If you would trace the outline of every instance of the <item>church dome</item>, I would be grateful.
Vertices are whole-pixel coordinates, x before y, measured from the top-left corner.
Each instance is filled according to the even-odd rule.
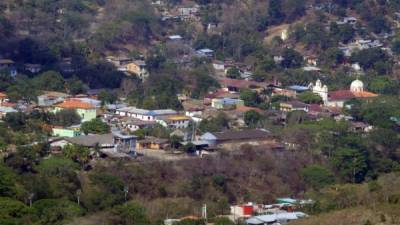
[[[364,86],[363,82],[357,79],[358,80],[354,80],[351,84],[350,89],[351,92],[363,92]]]

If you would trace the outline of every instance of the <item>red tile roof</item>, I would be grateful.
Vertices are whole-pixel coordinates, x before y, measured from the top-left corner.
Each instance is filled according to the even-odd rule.
[[[361,92],[352,92],[349,90],[337,90],[339,91],[335,91],[329,92],[329,99],[332,100],[346,100],[356,98],[364,98],[375,97],[379,95],[367,91]]]
[[[75,99],[69,99],[55,106],[57,107],[67,109],[95,109],[95,107],[91,104]]]
[[[240,112],[244,112],[242,113],[253,110],[259,113],[262,113],[263,111],[261,109],[254,107],[240,106],[240,105],[236,107],[236,111]]]
[[[0,92],[0,99],[4,99],[7,98],[7,94],[3,92]]]

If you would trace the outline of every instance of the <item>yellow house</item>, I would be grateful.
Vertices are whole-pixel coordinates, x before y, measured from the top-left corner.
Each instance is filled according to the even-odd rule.
[[[72,109],[76,110],[76,111],[81,118],[81,122],[86,122],[96,118],[97,116],[97,112],[95,106],[89,103],[74,99],[68,99],[63,102],[55,106],[54,112],[56,112],[60,111],[64,109]]]
[[[136,74],[139,78],[143,80],[147,78],[149,75],[149,74],[146,68],[146,64],[144,61],[140,60],[138,60],[131,62],[126,65],[127,71],[128,72],[134,74]]]

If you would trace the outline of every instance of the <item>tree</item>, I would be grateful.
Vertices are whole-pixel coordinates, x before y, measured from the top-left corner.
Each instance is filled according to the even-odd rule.
[[[318,190],[322,188],[327,185],[333,184],[335,180],[334,174],[330,171],[324,167],[319,165],[310,165],[300,171],[300,174],[304,182],[310,187],[316,190]]]
[[[63,199],[43,199],[36,201],[33,205],[33,207],[36,211],[36,213],[39,218],[41,224],[46,224],[50,225],[57,224],[63,224],[67,221],[73,218],[81,216],[84,214],[84,209],[80,208],[76,203]]]
[[[241,78],[240,73],[240,71],[235,67],[231,67],[233,68],[229,68],[227,72],[227,77],[234,79],[238,79]]]
[[[82,123],[81,128],[81,129],[86,135],[90,133],[95,134],[105,134],[110,132],[110,128],[108,124],[104,122],[99,118],[96,118],[89,121]]]
[[[173,135],[170,137],[170,141],[171,147],[176,149],[180,147],[181,143],[183,140],[182,138],[175,135]]]
[[[395,39],[392,43],[392,48],[391,48],[392,50],[396,55],[400,55],[400,39]]]
[[[65,146],[63,150],[63,155],[67,158],[71,159],[76,162],[81,163],[79,164],[84,165],[89,162],[89,154],[90,152],[88,148],[83,146],[69,144]]]
[[[146,225],[150,224],[150,222],[146,215],[146,211],[144,207],[138,203],[136,202],[132,202],[124,205],[115,207],[112,211],[113,215],[117,216],[119,218],[113,223],[115,224],[128,225]]]
[[[19,201],[13,200],[14,199],[0,197],[0,224],[23,224],[32,223],[33,221],[32,216],[33,218],[34,211],[27,206],[23,203]]]
[[[323,102],[322,98],[318,95],[312,92],[308,91],[306,92],[302,92],[304,93],[299,94],[298,99],[303,102],[309,104],[319,104],[323,103]]]
[[[259,122],[262,118],[262,115],[256,111],[255,110],[251,110],[246,112],[245,112],[244,116],[244,120],[246,124],[247,125],[251,127],[255,127]]]
[[[328,48],[322,55],[322,60],[324,63],[325,64],[330,66],[331,67],[337,66],[339,64],[343,62],[344,58],[344,54],[340,49],[336,48]]]
[[[235,223],[231,220],[227,218],[221,217],[216,218],[212,219],[212,221],[214,224],[215,225],[235,225]]]
[[[64,127],[78,124],[81,122],[81,118],[76,111],[77,110],[71,109],[63,109],[55,113],[55,117],[53,122],[52,120],[52,123],[59,126],[64,126]]]
[[[281,2],[280,0],[271,0],[269,3],[268,12],[269,20],[269,24],[273,25],[281,23],[285,18],[285,15],[283,14]]]
[[[98,99],[100,100],[102,105],[108,104],[112,104],[116,102],[118,99],[116,94],[108,91],[101,91],[98,95]]]
[[[16,182],[15,177],[17,176],[3,164],[0,164],[0,196],[7,197],[13,197],[15,196],[17,192],[16,185],[15,186]]]
[[[65,82],[63,78],[60,73],[53,71],[48,71],[39,75],[32,79],[33,84],[37,90],[57,91],[65,91]]]
[[[360,150],[356,149],[348,148],[341,148],[336,150],[332,158],[331,157],[331,162],[335,169],[340,174],[341,178],[348,182],[356,182],[358,183],[363,181],[368,168],[367,162],[367,158],[364,152]]]
[[[378,48],[370,48],[368,49],[364,49],[359,51],[352,54],[351,59],[352,62],[358,62],[360,65],[364,70],[373,69],[377,71],[379,73],[384,74],[391,70],[392,64],[392,63],[389,57],[382,49]]]
[[[257,92],[253,91],[249,89],[244,89],[240,91],[240,99],[242,99],[243,100],[245,105],[248,106],[257,106],[261,101],[260,97],[258,96]]]
[[[187,143],[187,144],[183,146],[183,151],[187,153],[191,154],[196,152],[196,146],[192,143]]]
[[[297,68],[301,66],[303,62],[303,56],[298,52],[292,49],[286,48],[283,52],[282,56],[283,58],[281,65],[285,68]]]

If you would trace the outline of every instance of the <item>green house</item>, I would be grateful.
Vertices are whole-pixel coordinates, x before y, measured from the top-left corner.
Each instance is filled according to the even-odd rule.
[[[76,137],[81,135],[80,127],[76,127],[70,127],[66,128],[56,127],[52,129],[52,134],[53,136],[62,137]]]

